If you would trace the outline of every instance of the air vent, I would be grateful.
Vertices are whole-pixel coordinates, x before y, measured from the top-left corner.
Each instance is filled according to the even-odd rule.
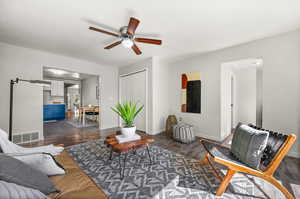
[[[38,141],[39,139],[39,132],[27,132],[25,133],[14,134],[13,137],[13,142],[17,144],[26,143],[35,142],[33,141]]]

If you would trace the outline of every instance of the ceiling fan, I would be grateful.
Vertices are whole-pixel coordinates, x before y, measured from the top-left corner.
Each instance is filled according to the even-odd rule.
[[[137,28],[140,22],[138,19],[131,17],[128,26],[124,26],[120,28],[119,33],[115,33],[106,31],[98,28],[93,27],[89,27],[89,29],[95,31],[110,35],[116,37],[120,38],[120,40],[109,45],[103,48],[106,49],[110,49],[120,44],[127,48],[132,48],[133,51],[138,55],[142,54],[141,50],[139,48],[134,42],[138,42],[150,44],[161,45],[162,41],[161,40],[145,38],[136,37],[135,35],[135,31]]]

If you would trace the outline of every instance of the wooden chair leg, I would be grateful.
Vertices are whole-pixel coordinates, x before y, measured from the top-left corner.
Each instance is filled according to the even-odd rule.
[[[215,167],[209,158],[210,157],[205,158],[207,159],[207,162],[208,164],[211,168],[214,174],[220,181],[221,183],[223,180],[223,179],[216,168]]]
[[[200,165],[206,165],[208,162],[209,155],[210,154],[206,153],[201,161],[200,160]]]
[[[285,195],[287,199],[295,199],[293,195],[283,186],[273,177],[271,176],[267,178],[264,179],[266,180],[272,184],[276,187]]]
[[[231,170],[233,169],[228,169],[228,170],[225,177],[224,178],[219,187],[216,193],[216,196],[221,196],[223,194],[231,180],[231,179],[236,172],[237,171]]]

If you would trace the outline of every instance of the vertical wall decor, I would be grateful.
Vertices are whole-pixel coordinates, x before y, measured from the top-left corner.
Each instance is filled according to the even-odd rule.
[[[196,113],[201,113],[201,87],[200,72],[190,72],[192,73],[188,73],[182,74],[181,78],[182,82],[181,91],[181,111],[183,112]]]

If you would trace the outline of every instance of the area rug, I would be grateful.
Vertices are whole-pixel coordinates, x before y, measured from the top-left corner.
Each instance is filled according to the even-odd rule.
[[[203,167],[199,166],[199,160],[189,159],[181,155],[154,145],[150,147],[153,163],[150,164],[146,151],[142,148],[137,150],[136,153],[130,153],[127,158],[125,169],[125,176],[121,181],[120,176],[119,157],[115,153],[111,161],[109,158],[110,151],[105,145],[103,140],[98,140],[68,147],[66,149],[87,175],[91,177],[94,181],[105,193],[109,198],[116,199],[146,199],[150,198],[161,199],[203,199],[226,198],[231,199],[268,198],[277,199],[284,198],[280,192],[267,186],[262,180],[242,174],[235,175],[229,187],[222,197],[217,197],[213,195],[220,183],[213,174],[211,169],[207,166]]]

